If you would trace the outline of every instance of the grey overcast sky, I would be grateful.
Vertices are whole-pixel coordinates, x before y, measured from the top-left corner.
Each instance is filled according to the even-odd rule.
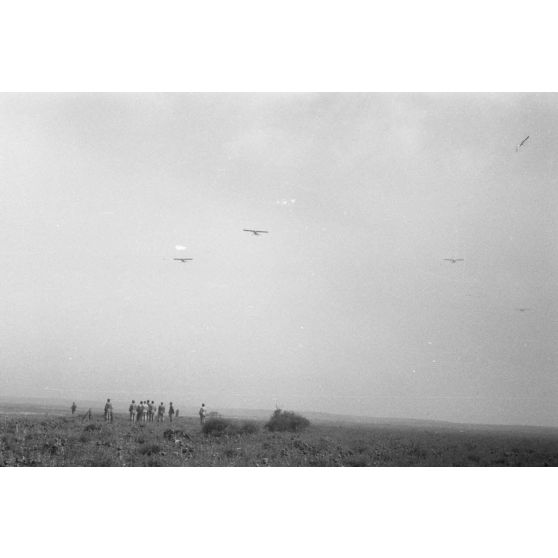
[[[124,400],[149,396],[191,405],[205,401],[210,408],[282,408],[361,415],[558,426],[557,386],[558,96],[530,94],[4,94],[0,96],[0,260],[2,265],[0,394]],[[257,237],[241,229],[260,228],[271,232]],[[195,258],[186,264],[173,261],[174,256]],[[529,134],[530,140],[516,153],[516,145]],[[465,258],[454,265],[443,258]]]

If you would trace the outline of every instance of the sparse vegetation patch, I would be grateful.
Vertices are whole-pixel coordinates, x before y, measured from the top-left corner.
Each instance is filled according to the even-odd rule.
[[[94,432],[99,431],[102,429],[102,425],[93,423],[91,424],[86,425],[83,431],[86,432]]]
[[[232,421],[222,418],[216,417],[208,420],[203,424],[202,432],[207,435],[220,436],[226,433],[226,431],[232,427]]]
[[[455,427],[418,428],[405,425],[383,424],[335,424],[318,421],[309,425],[306,419],[292,412],[276,411],[264,429],[258,421],[245,421],[220,417],[210,420],[201,429],[198,416],[182,417],[171,424],[148,423],[141,429],[130,423],[127,416],[115,414],[114,423],[107,427],[100,416],[87,425],[78,420],[69,420],[65,417],[4,417],[0,424],[0,466],[78,466],[101,467],[130,466],[239,466],[262,467],[286,466],[323,467],[353,466],[558,466],[558,430],[544,429],[529,432],[480,429],[461,432]]]

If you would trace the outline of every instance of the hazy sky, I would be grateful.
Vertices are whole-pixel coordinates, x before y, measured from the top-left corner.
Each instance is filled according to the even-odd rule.
[[[443,419],[459,421],[558,425],[557,376],[558,96],[547,94],[158,94],[5,94],[0,96],[0,258],[2,267],[0,394],[57,396],[80,399],[163,399],[193,406],[204,400],[209,408],[283,408],[376,416]],[[242,228],[263,228],[271,234],[254,237]],[[530,140],[516,153],[516,145],[529,134]],[[172,257],[193,257],[184,265]],[[465,258],[455,265],[443,259]]]

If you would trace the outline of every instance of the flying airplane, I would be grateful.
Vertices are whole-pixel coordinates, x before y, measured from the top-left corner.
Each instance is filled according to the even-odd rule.
[[[531,309],[529,308],[516,308],[517,311],[522,312],[528,311]]]
[[[183,262],[181,263],[186,263],[187,261],[191,261],[194,259],[192,258],[173,258],[173,260]]]
[[[443,260],[448,261],[454,264],[457,262],[462,261],[464,261],[464,259],[460,258],[446,258]]]
[[[263,233],[268,233],[269,231],[262,230],[244,229],[242,230],[245,232],[250,232],[256,236]]]
[[[518,152],[521,147],[527,142],[530,136],[526,136],[521,142],[521,143],[516,146],[516,152]]]

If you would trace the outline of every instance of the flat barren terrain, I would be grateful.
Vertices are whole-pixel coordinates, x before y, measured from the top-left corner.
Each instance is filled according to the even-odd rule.
[[[15,411],[0,414],[0,466],[304,466],[558,466],[558,429],[523,427],[499,427],[426,423],[337,423],[315,420],[302,432],[270,432],[264,428],[265,421],[245,421],[230,419],[235,428],[227,433],[203,434],[197,417],[181,417],[172,422],[131,425],[126,415],[115,415],[113,423],[106,423],[98,413],[90,420],[77,416],[39,412],[26,414]]]

